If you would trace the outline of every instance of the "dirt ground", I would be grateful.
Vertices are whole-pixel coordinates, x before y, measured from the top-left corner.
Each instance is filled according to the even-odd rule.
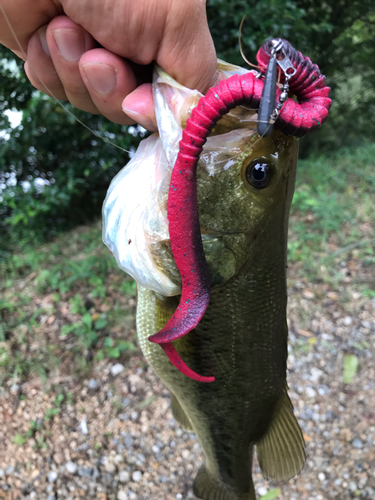
[[[147,366],[141,354],[137,353],[121,363],[104,360],[94,366],[89,378],[82,380],[68,374],[50,379],[46,386],[37,377],[19,385],[9,382],[2,390],[0,400],[0,499],[76,499],[81,498],[131,500],[156,500],[193,499],[192,481],[203,459],[201,448],[194,434],[182,430],[172,417],[168,391]],[[365,498],[375,499],[375,299],[362,297],[349,282],[337,291],[331,291],[328,285],[307,286],[304,282],[294,281],[289,291],[289,322],[290,336],[288,380],[291,398],[307,444],[307,460],[305,468],[298,477],[282,484],[272,485],[263,480],[255,463],[254,474],[257,492],[261,495],[274,486],[281,487],[281,500],[313,500]],[[349,385],[344,383],[343,357],[353,353],[358,361],[358,368]]]

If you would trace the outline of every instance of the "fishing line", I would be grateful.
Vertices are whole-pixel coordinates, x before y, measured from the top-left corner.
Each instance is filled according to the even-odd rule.
[[[38,79],[44,88],[62,109],[77,122],[94,135],[95,137],[128,154],[145,161],[152,161],[160,165],[169,166],[169,164],[158,160],[152,160],[148,157],[144,157],[133,151],[123,148],[91,128],[83,122],[60,101],[40,77],[35,73]],[[27,56],[12,26],[3,6],[0,3],[0,9],[15,41],[18,46],[25,61],[27,60]],[[244,153],[242,152],[214,163],[217,165],[228,162],[230,160],[235,160]],[[260,67],[253,64],[247,60],[243,53],[242,48],[241,38],[239,38],[240,48],[241,54],[245,61],[250,65],[260,69]],[[262,134],[259,138],[251,147],[253,147],[263,138]],[[249,108],[242,106],[245,109],[249,111],[257,111],[257,109]],[[243,23],[246,16],[244,16],[241,22],[240,29],[240,36]],[[255,120],[247,120],[250,122],[255,122],[258,120],[254,119]]]
[[[250,62],[246,57],[243,50],[242,43],[242,29],[244,21],[246,17],[246,15],[244,15],[241,21],[239,29],[239,46],[241,55],[245,62],[249,65],[258,69],[259,70],[261,69],[259,65],[256,65]]]

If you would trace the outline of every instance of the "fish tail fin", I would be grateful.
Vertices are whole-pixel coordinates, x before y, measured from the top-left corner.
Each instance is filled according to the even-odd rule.
[[[186,430],[193,430],[193,428],[190,421],[176,396],[172,393],[171,394],[171,407],[172,413],[176,421]]]
[[[258,461],[264,478],[277,481],[291,478],[295,476],[302,470],[306,458],[305,451],[305,445],[303,435],[295,416],[293,412],[293,406],[286,390],[281,397],[276,409],[268,430],[264,435],[256,444]]]
[[[256,500],[255,492],[251,477],[250,478],[251,483],[248,492],[239,495],[231,491],[214,479],[212,475],[207,471],[206,467],[202,465],[194,481],[193,490],[196,497],[202,500]]]

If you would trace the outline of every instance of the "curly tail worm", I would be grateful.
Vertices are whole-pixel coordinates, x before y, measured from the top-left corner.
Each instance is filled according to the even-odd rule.
[[[172,172],[168,201],[168,214],[171,249],[182,280],[182,292],[178,308],[162,330],[149,337],[149,341],[160,344],[174,366],[188,377],[201,382],[211,382],[216,379],[212,376],[203,376],[196,373],[185,364],[171,342],[186,334],[197,326],[209,305],[210,295],[210,275],[204,253],[198,216],[197,195],[197,164],[204,145],[210,132],[222,116],[238,105],[247,105],[257,109],[261,102],[264,84],[264,80],[251,73],[243,75],[235,75],[211,88],[194,109],[183,133],[178,156]],[[286,40],[278,41],[284,50],[275,54],[279,65],[283,70],[283,61],[289,64],[292,74],[287,69],[284,73],[284,90],[276,89],[276,100],[274,106],[278,116],[274,126],[286,133],[300,137],[320,126],[327,117],[331,101],[329,97],[329,88],[325,86],[325,78],[320,72],[318,67],[291,46]],[[257,58],[263,74],[271,58],[275,53],[272,49],[276,46],[269,39],[259,51]],[[298,102],[285,96],[289,84],[292,92],[296,95]]]

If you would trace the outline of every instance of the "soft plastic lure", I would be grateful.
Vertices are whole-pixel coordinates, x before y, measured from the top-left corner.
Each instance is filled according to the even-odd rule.
[[[197,163],[207,138],[213,128],[220,118],[238,105],[247,105],[257,109],[261,107],[258,117],[258,132],[261,136],[268,134],[273,125],[287,134],[300,137],[321,126],[327,117],[331,102],[325,80],[318,67],[296,50],[285,40],[267,40],[258,52],[257,59],[261,72],[257,77],[252,73],[236,75],[222,81],[215,87],[211,88],[194,109],[183,133],[178,156],[172,172],[168,201],[168,215],[171,249],[182,280],[182,292],[178,308],[162,330],[149,337],[150,342],[159,343],[174,366],[190,378],[203,382],[212,382],[216,378],[201,376],[190,369],[179,356],[172,343],[196,327],[205,313],[210,301],[210,275],[204,253],[198,216],[197,195]],[[281,91],[276,85],[276,70],[280,71],[280,81],[283,85]],[[298,103],[288,96],[289,91],[296,96]]]

